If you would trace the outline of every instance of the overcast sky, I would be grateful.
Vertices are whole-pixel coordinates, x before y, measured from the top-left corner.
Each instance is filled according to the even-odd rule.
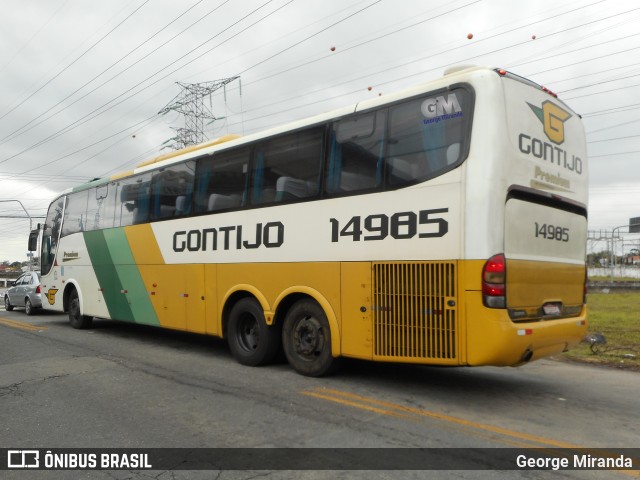
[[[174,129],[184,126],[178,113],[157,114],[181,92],[175,82],[196,83],[241,76],[211,97],[210,106],[218,119],[207,127],[209,139],[228,133],[246,134],[437,78],[449,65],[466,64],[504,67],[550,88],[583,116],[587,134],[590,169],[590,229],[613,229],[640,215],[640,3],[632,0],[360,0],[110,0],[104,3],[81,0],[4,0],[0,26],[0,199],[20,199],[32,216],[43,216],[54,195],[79,183],[128,169],[160,153],[164,143],[176,135]],[[25,260],[29,221],[20,219],[0,219],[0,260]],[[0,215],[24,214],[16,202],[0,203]]]

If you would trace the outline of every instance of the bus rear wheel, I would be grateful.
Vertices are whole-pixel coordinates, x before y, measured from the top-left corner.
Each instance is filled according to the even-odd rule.
[[[75,289],[70,293],[69,302],[69,306],[68,310],[69,316],[69,321],[71,326],[76,329],[86,329],[91,327],[92,323],[92,317],[81,314],[79,298],[77,291]]]
[[[332,373],[338,367],[338,360],[332,356],[331,335],[328,321],[323,309],[318,303],[310,299],[304,299],[296,302],[290,309],[286,315],[283,328],[283,347],[288,361],[297,372],[307,376],[318,377]]]
[[[264,365],[274,360],[280,345],[280,333],[277,329],[266,324],[263,310],[259,302],[253,298],[247,298],[240,299],[233,307],[230,312],[227,330],[228,344],[234,358],[243,365],[254,366]]]

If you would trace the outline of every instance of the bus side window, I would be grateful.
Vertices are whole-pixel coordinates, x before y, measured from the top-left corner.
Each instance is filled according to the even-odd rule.
[[[66,208],[65,209],[61,235],[63,236],[70,235],[74,233],[82,232],[86,230],[87,213],[87,203],[89,190],[84,190],[68,195]]]
[[[110,228],[114,227],[115,201],[115,182],[114,183],[101,185],[89,191],[87,213],[87,230],[96,230]]]
[[[153,175],[150,187],[152,204],[150,216],[151,220],[155,220],[183,216],[189,214],[191,210],[195,164],[194,160],[189,162],[168,166],[155,171]]]
[[[116,211],[115,226],[125,226],[142,223],[148,221],[150,198],[150,187],[151,173],[143,174],[122,180],[118,183],[116,199]]]
[[[385,130],[386,110],[375,111],[345,118],[333,124],[330,135],[329,156],[329,161],[325,189],[329,194],[344,193],[375,189],[382,184],[382,168],[385,149]]]
[[[238,208],[245,205],[249,156],[249,148],[243,148],[236,150],[219,152],[213,155],[199,159],[197,164],[194,196],[195,200],[195,212],[198,213]]]
[[[319,183],[323,154],[323,143],[324,133],[322,128],[314,128],[309,130],[288,134],[260,143],[257,147],[255,152],[252,176],[251,203],[255,205],[286,201],[295,201],[317,197],[319,193]]]

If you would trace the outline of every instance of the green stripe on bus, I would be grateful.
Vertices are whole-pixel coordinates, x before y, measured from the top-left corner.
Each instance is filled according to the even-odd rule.
[[[74,187],[73,187],[71,191],[74,192],[85,190],[91,187],[94,187],[99,186],[105,184],[109,182],[109,178],[106,178],[102,179],[98,179],[78,185]]]
[[[137,266],[134,260],[123,227],[114,229],[86,232],[84,236],[90,258],[106,303],[110,318],[120,320],[152,325],[160,325],[160,324]]]

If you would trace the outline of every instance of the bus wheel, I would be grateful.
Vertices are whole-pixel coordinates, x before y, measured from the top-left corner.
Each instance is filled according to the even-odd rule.
[[[333,358],[331,351],[331,335],[328,321],[325,313],[318,303],[313,300],[303,299],[295,303],[288,312],[285,318],[283,330],[283,346],[288,361],[298,373],[308,376],[317,377],[329,374],[338,367],[338,359]]]
[[[69,311],[69,321],[71,326],[76,329],[86,329],[91,327],[92,323],[92,317],[81,314],[79,298],[77,291],[75,289],[70,293],[68,313]]]
[[[243,365],[254,366],[264,365],[272,361],[277,353],[280,345],[280,335],[276,327],[271,327],[266,324],[263,310],[258,301],[253,298],[243,298],[236,303],[230,311],[227,329],[228,344],[235,359]]]

